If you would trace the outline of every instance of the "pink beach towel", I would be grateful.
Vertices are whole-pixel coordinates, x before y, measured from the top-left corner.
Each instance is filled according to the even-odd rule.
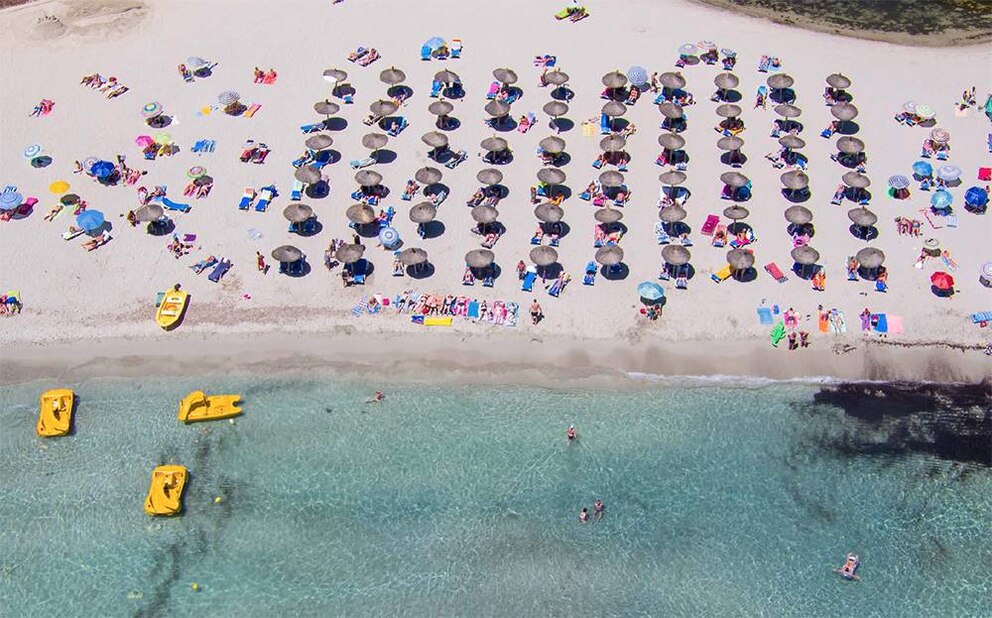
[[[888,314],[887,318],[888,324],[888,334],[900,334],[904,332],[903,318],[900,316]]]

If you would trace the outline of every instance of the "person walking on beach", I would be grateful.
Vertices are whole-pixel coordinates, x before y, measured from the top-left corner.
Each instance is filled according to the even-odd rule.
[[[543,312],[541,306],[535,298],[530,308],[530,311],[533,325],[537,325],[543,318]]]
[[[256,251],[256,256],[257,268],[259,272],[265,273],[267,269],[267,266],[265,262],[264,257],[260,252]]]

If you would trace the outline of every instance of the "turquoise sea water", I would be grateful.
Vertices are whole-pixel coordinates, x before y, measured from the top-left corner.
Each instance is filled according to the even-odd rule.
[[[388,400],[380,405],[361,404],[373,388],[353,381],[227,380],[94,381],[73,385],[80,397],[75,435],[46,441],[34,436],[37,395],[50,384],[0,388],[0,615],[146,616],[397,615],[632,615],[690,616],[992,615],[992,469],[981,463],[940,459],[908,436],[930,421],[912,414],[888,426],[854,418],[832,404],[815,401],[816,385],[778,384],[755,387],[658,385],[632,392],[592,392],[495,387],[387,386]],[[152,469],[162,463],[184,463],[192,473],[181,517],[151,519],[141,509]],[[184,426],[175,417],[178,399],[192,389],[245,394],[245,414],[236,421]],[[861,583],[847,583],[831,572],[850,550],[862,554]],[[577,513],[599,498],[607,505],[606,519],[580,526]],[[563,432],[573,422],[581,434],[577,443],[567,444]]]

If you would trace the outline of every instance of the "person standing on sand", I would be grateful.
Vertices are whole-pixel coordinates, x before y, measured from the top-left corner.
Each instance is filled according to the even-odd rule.
[[[533,325],[537,325],[543,318],[543,312],[541,307],[535,298],[530,308],[530,311]]]
[[[264,257],[260,252],[256,251],[257,268],[259,272],[265,273],[267,269],[267,266],[265,262]]]

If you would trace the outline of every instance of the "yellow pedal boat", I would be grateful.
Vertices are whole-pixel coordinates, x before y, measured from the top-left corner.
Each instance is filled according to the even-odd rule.
[[[194,391],[181,400],[179,406],[178,419],[185,423],[225,419],[240,415],[243,410],[236,404],[242,400],[240,395],[217,395],[207,396],[201,391]]]
[[[184,466],[176,465],[165,465],[156,467],[153,471],[149,493],[146,499],[144,508],[147,514],[155,516],[160,515],[171,516],[179,513],[182,507],[181,498],[188,475],[187,470]]]
[[[37,434],[44,437],[64,436],[70,431],[75,400],[74,392],[69,389],[53,389],[43,393],[40,398],[40,413],[37,425]]]
[[[181,319],[189,301],[189,296],[187,292],[181,290],[173,289],[166,292],[156,311],[156,321],[159,326],[165,330],[169,330],[175,327]]]

